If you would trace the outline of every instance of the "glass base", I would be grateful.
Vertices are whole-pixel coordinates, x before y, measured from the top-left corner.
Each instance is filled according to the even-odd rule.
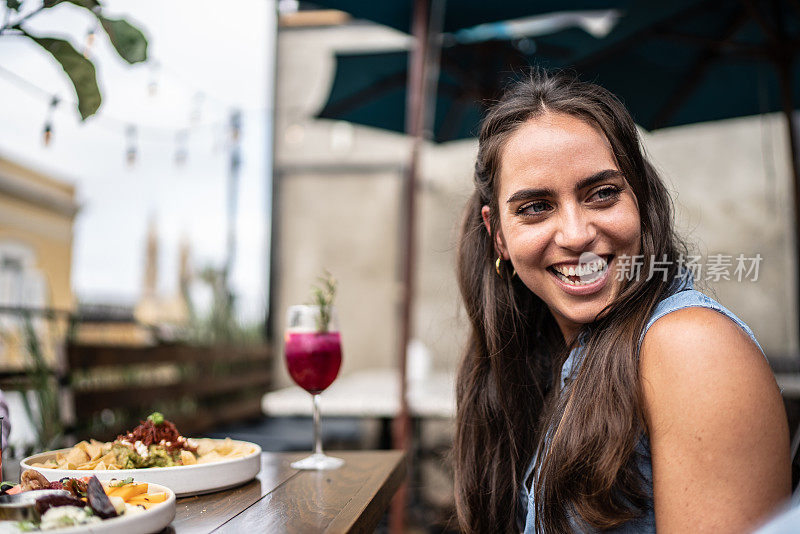
[[[292,468],[303,470],[329,470],[336,469],[344,465],[344,460],[319,453],[319,454],[316,453],[290,464]]]

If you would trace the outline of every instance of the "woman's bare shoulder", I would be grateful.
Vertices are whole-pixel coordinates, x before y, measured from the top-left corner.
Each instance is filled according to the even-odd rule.
[[[646,333],[640,352],[640,373],[646,421],[651,444],[658,531],[739,531],[753,525],[779,504],[789,491],[788,430],[781,397],[766,359],[747,333],[728,317],[712,309],[692,307],[670,313],[656,321]]]
[[[655,321],[645,334],[640,353],[640,367],[643,377],[656,378],[659,373],[690,372],[691,376],[683,380],[698,381],[711,378],[719,379],[718,373],[733,377],[743,372],[749,379],[759,377],[775,384],[766,360],[758,347],[744,330],[729,317],[711,308],[699,307],[689,307],[669,313]],[[759,371],[756,377],[752,376],[752,371]]]

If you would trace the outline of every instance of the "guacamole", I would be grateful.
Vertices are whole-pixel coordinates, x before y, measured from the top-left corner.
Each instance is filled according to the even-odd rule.
[[[146,454],[140,454],[135,450],[125,445],[118,443],[114,443],[112,449],[123,469],[161,467],[168,467],[177,465],[181,465],[179,459],[181,453],[174,454],[170,453],[163,447],[159,445],[150,445],[147,449]]]

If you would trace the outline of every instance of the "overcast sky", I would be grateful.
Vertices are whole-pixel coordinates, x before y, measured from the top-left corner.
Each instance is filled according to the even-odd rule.
[[[270,57],[267,49],[268,0],[209,1],[205,0],[108,0],[104,2],[109,17],[123,16],[144,30],[149,39],[149,63],[129,66],[116,55],[101,30],[91,51],[104,99],[99,115],[81,123],[72,102],[76,98],[65,74],[52,58],[24,37],[0,36],[0,66],[64,100],[54,115],[52,144],[43,147],[41,134],[49,103],[47,96],[23,87],[0,70],[0,153],[75,184],[82,209],[76,219],[72,279],[74,291],[80,298],[93,301],[134,302],[141,289],[144,243],[149,217],[156,217],[161,239],[160,287],[167,294],[177,291],[177,250],[183,235],[190,241],[195,265],[224,262],[226,229],[227,123],[231,108],[243,109],[241,181],[238,222],[238,256],[232,281],[247,316],[256,317],[263,311],[265,267],[265,174],[266,75]],[[65,36],[81,51],[87,31],[96,24],[91,14],[66,2],[31,18],[27,28],[36,34]],[[125,165],[127,123],[138,125],[138,158],[133,169]],[[188,127],[187,162],[181,167],[175,165],[176,132]],[[190,118],[201,100],[199,124]],[[151,97],[148,87],[153,79],[157,82],[157,93]],[[29,8],[39,2],[28,0]]]

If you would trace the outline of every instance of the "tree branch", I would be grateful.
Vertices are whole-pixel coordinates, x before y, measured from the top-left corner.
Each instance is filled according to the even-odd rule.
[[[41,6],[24,16],[17,20],[13,22],[7,22],[10,17],[10,10],[7,10],[6,15],[6,19],[2,27],[0,27],[0,34],[9,29],[14,29],[22,23],[31,17],[42,11],[45,7],[44,2]]]

